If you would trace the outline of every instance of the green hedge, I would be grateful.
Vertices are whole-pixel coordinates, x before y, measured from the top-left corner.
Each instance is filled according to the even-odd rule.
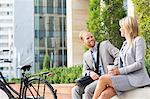
[[[150,59],[145,59],[145,65],[148,72],[150,78]]]
[[[81,77],[82,71],[82,67],[80,64],[79,66],[69,67],[70,68],[65,67],[61,67],[53,68],[50,69],[50,72],[54,74],[54,75],[47,78],[48,81],[53,84],[56,83],[54,84],[58,83],[56,84],[65,83],[74,83],[75,82],[75,78],[76,80],[80,75]]]
[[[50,72],[55,75],[51,76],[48,76],[47,79],[50,83],[54,84],[55,82],[55,84],[66,83],[74,83],[76,79],[82,75],[82,65],[76,65],[78,66],[68,67],[70,68],[64,67],[62,67],[50,68]],[[14,78],[8,83],[20,83],[20,79],[18,78]],[[41,72],[49,71],[47,69],[43,69]]]

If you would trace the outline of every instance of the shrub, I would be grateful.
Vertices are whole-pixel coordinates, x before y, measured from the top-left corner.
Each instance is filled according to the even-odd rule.
[[[145,59],[145,63],[147,71],[149,75],[150,78],[150,59]]]
[[[150,77],[150,9],[149,4],[150,6],[150,1],[148,0],[132,0],[134,4],[136,12],[136,15],[138,19],[139,27],[139,31],[140,35],[141,35],[145,38],[147,50],[145,59],[145,63],[147,70],[149,74]]]
[[[11,81],[8,82],[11,83],[19,84],[21,80],[18,78],[12,78]]]
[[[56,83],[54,84],[66,83],[74,83],[76,79],[80,77],[82,73],[82,65],[77,65],[79,66],[69,67],[70,68],[64,67],[50,68],[50,70],[49,70],[45,68],[40,72],[44,72],[49,71],[53,74],[55,74],[53,76],[49,76],[48,75],[47,80],[52,84]],[[20,83],[20,79],[18,78],[14,78],[8,83]],[[38,76],[39,73],[34,74],[36,75],[37,74]]]
[[[50,72],[54,74],[54,75],[47,78],[48,81],[53,84],[55,83],[59,84],[60,83],[74,83],[76,79],[80,76],[81,76],[82,72],[82,66],[80,65],[72,67],[66,68],[68,67],[62,67],[52,68],[51,67]]]

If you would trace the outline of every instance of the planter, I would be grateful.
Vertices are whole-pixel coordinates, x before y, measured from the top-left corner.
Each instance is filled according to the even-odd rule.
[[[57,95],[58,99],[71,99],[71,91],[73,87],[75,84],[54,84],[51,86],[55,87],[53,88],[57,90]]]
[[[71,99],[71,91],[73,87],[75,84],[52,84],[53,87],[55,87],[53,88],[57,90],[57,95],[58,99]],[[20,86],[20,84],[11,84],[12,87],[19,92]]]

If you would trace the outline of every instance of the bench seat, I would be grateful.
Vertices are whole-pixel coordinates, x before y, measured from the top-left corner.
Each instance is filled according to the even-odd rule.
[[[150,87],[143,87],[145,88],[140,88],[126,92],[122,95],[118,97],[117,95],[111,98],[112,99],[150,99]]]

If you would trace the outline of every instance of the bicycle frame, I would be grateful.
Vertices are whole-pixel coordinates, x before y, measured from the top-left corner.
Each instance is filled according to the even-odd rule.
[[[29,71],[31,66],[30,65],[26,65],[20,68],[21,72],[22,71],[21,75],[22,75],[20,83],[20,89],[18,93],[14,88],[13,89],[5,79],[2,73],[0,71],[0,77],[3,79],[0,79],[0,88],[7,94],[9,98],[14,98],[12,99],[16,98],[21,99],[24,97],[24,92],[28,89],[34,98],[36,99],[36,96],[40,96],[39,91],[40,81],[44,80],[46,81],[47,76],[51,76],[52,74],[48,72],[44,72],[42,73],[29,76],[26,75],[26,71]],[[37,78],[39,82],[37,82],[38,84],[38,90],[35,90],[35,91],[37,94],[35,97],[32,93],[32,92],[28,86],[29,86],[29,85],[34,87],[32,88],[36,88],[30,83],[34,80],[37,80]],[[50,91],[51,89],[53,93],[57,99],[56,93],[51,85],[49,84],[48,86],[50,87]],[[44,93],[45,91],[45,84],[44,86]]]
[[[1,72],[0,71],[0,75],[2,79],[1,81],[0,79],[0,87],[5,89],[7,91],[8,95],[9,96],[14,97],[10,91],[11,89],[18,97],[19,93],[10,86],[5,79]]]
[[[23,71],[20,84],[20,91],[18,92],[13,88],[9,85],[9,84],[5,79],[2,73],[0,71],[0,78],[1,76],[2,80],[0,80],[0,87],[4,88],[4,90],[5,88],[9,95],[10,96],[15,98],[13,94],[12,95],[11,90],[14,94],[15,92],[15,95],[18,97],[16,98],[22,99],[23,89],[23,87],[27,85],[28,83],[29,78],[25,76],[25,74]]]

